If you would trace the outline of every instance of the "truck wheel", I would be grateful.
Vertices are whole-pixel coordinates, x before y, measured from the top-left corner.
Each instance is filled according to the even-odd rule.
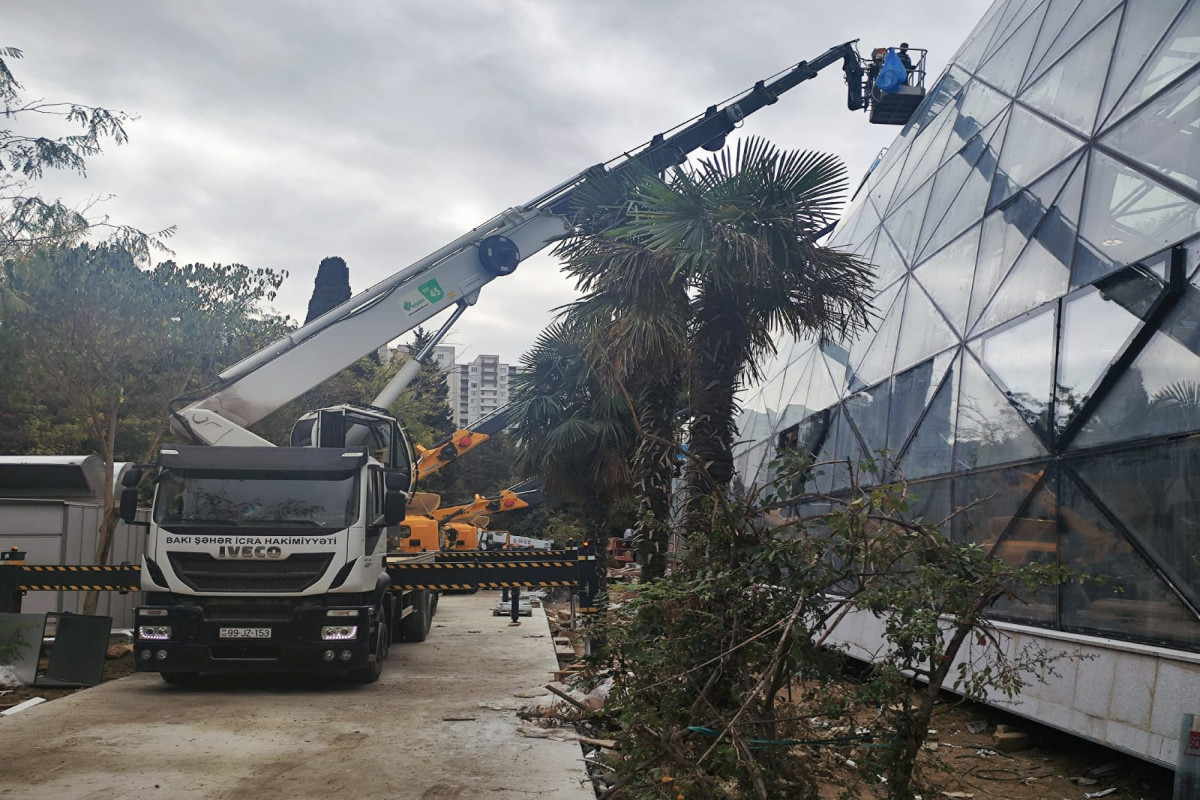
[[[425,640],[431,625],[431,593],[427,590],[416,590],[413,594],[413,611],[400,622],[400,627],[403,641],[410,642],[421,642]]]
[[[430,611],[430,621],[436,616],[436,613],[440,596],[440,592],[431,592]]]
[[[185,686],[194,684],[199,677],[199,673],[195,672],[159,672],[161,679],[166,683],[172,685],[181,685]]]
[[[387,653],[389,640],[387,620],[382,603],[376,610],[376,624],[371,638],[374,661],[362,668],[354,670],[349,675],[354,682],[362,684],[368,684],[376,682],[381,677]]]

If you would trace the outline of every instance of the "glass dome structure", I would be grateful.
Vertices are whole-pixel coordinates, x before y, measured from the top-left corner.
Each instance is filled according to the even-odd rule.
[[[828,244],[859,253],[877,267],[874,328],[853,342],[783,340],[765,381],[744,391],[736,467],[746,485],[769,480],[769,463],[780,445],[810,450],[820,461],[856,460],[886,449],[921,501],[925,519],[953,518],[949,530],[959,541],[974,541],[1009,561],[1051,560],[1102,581],[1064,584],[1055,591],[995,608],[995,618],[1036,628],[1143,644],[1166,650],[1200,652],[1200,180],[1200,0],[999,0],[989,10],[851,202]],[[827,465],[813,481],[813,490],[834,496],[848,484],[842,469]]]

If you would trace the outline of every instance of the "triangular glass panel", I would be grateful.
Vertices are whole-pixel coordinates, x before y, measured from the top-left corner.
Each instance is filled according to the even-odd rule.
[[[1085,145],[1082,140],[1047,122],[1019,106],[1014,106],[988,204],[989,210],[999,205],[1053,166],[1065,160],[1067,156]]]
[[[837,440],[833,458],[836,463],[829,468],[831,473],[831,490],[835,491],[849,486],[851,471],[857,474],[859,464],[863,461],[867,454],[857,434],[852,427],[843,407],[837,423]]]
[[[896,344],[903,315],[904,298],[907,281],[902,281],[893,289],[887,290],[884,294],[896,297],[880,322],[875,336],[868,347],[860,349],[856,348],[851,352],[855,365],[855,371],[849,387],[852,392],[860,390],[877,382],[891,373],[896,351]],[[884,307],[882,302],[878,307]]]
[[[1065,294],[1069,286],[1070,262],[1075,240],[1074,224],[1068,226],[1056,200],[1049,208],[1032,237],[982,315],[976,327],[979,331],[985,331]],[[1043,202],[1054,194],[1079,161],[1074,158],[1045,177],[1020,196],[1022,201]]]
[[[970,355],[964,353],[956,435],[955,470],[963,470],[1040,457],[1047,454],[1046,449],[1022,416]]]
[[[1056,314],[1053,306],[1028,318],[975,340],[972,348],[980,357],[983,364],[998,378],[1005,395],[1016,408],[1024,421],[1048,438],[1055,352]]]
[[[1112,14],[1101,26],[1093,31],[1063,58],[1048,70],[1021,95],[1022,101],[1069,125],[1085,135],[1090,135],[1095,125],[1098,105],[1104,87],[1108,60],[1112,53],[1121,14]]]
[[[904,159],[900,158],[880,178],[880,180],[868,189],[868,196],[878,209],[887,209],[891,204],[899,176],[902,175]]]
[[[1075,254],[1072,282],[1075,286],[1088,284],[1122,267],[1194,234],[1200,206],[1159,184],[1152,179],[1097,151],[1092,151],[1080,231],[1080,241]]]
[[[952,453],[955,436],[955,420],[957,413],[958,375],[959,358],[954,358],[952,364],[900,458],[898,467],[901,474],[909,479],[948,473],[952,465]]]
[[[1200,375],[1200,335],[1196,320],[1200,318],[1200,290],[1190,286],[1154,335],[1085,423],[1072,444],[1075,449],[1139,438],[1200,430],[1200,383],[1194,377]]]
[[[1150,53],[1162,38],[1187,0],[1154,0],[1154,2],[1126,2],[1120,27],[1120,33],[1115,48],[1103,97],[1097,118],[1103,122],[1146,59],[1146,54]]]
[[[1029,464],[960,476],[954,479],[954,507],[957,512],[952,523],[952,537],[956,542],[977,545],[990,552],[1001,538],[1045,471],[1046,464]]]
[[[1061,296],[1067,291],[1069,282],[1069,270],[1054,257],[1036,239],[1031,241],[997,291],[976,327],[980,331],[987,331]]]
[[[953,202],[938,222],[936,229],[922,249],[918,261],[926,254],[934,252],[962,232],[964,228],[978,221],[985,206],[995,172],[1000,142],[1004,139],[1007,119],[1001,121],[1001,128],[992,138],[987,149],[976,163]]]
[[[891,235],[906,263],[911,263],[915,254],[915,246],[925,213],[933,183],[931,178],[886,219],[883,226]]]
[[[1022,86],[1026,85],[1030,76],[1048,50],[1054,43],[1080,4],[1081,0],[1049,0],[1049,2],[1036,43],[1032,51],[1028,64],[1023,72],[1025,78],[1022,82]]]
[[[854,250],[876,230],[880,221],[879,216],[868,198],[862,197],[842,216],[843,224],[830,239],[830,245],[849,250]]]
[[[948,156],[958,152],[970,140],[1007,109],[1011,101],[1003,95],[993,90],[981,81],[973,80],[958,97],[956,102],[957,114],[952,127],[952,134],[941,157],[942,162]]]
[[[894,371],[905,369],[941,351],[958,343],[958,339],[919,284],[910,283],[905,302],[905,311],[896,346]]]
[[[926,129],[939,125],[947,117],[953,117],[952,101],[970,79],[970,75],[953,64],[937,80],[906,125],[902,128],[894,146],[908,148],[917,137],[925,135]]]
[[[1075,12],[1035,67],[1029,70],[1022,85],[1026,86],[1035,81],[1060,58],[1077,44],[1089,32],[1103,21],[1122,0],[1088,0],[1078,7]]]
[[[1044,12],[1044,5],[1022,23],[1018,29],[1001,44],[979,69],[977,74],[993,86],[1010,95],[1015,94],[1025,67],[1037,37]]]
[[[891,392],[891,380],[886,380],[879,385],[852,395],[846,399],[843,405],[846,413],[856,428],[863,442],[867,453],[872,456],[886,448],[889,403]]]
[[[1131,535],[1173,585],[1195,607],[1200,607],[1200,562],[1194,557],[1200,550],[1200,526],[1196,523],[1200,505],[1195,488],[1195,476],[1200,475],[1200,437],[1189,437],[1185,439],[1132,450],[1127,449],[1072,462],[1087,485]]]
[[[931,401],[942,382],[947,370],[958,353],[957,349],[952,349],[902,373],[896,374],[888,428],[887,449],[899,454],[912,433],[915,425]]]
[[[810,407],[815,408],[827,407],[839,400],[844,396],[849,379],[853,372],[850,361],[850,353],[848,347],[826,338],[821,340],[819,347],[821,352],[817,360],[817,364],[823,364],[829,374],[830,384],[833,394],[831,399],[823,405],[810,401]],[[869,338],[871,332],[867,332],[861,335],[864,339]],[[817,391],[816,376],[814,376],[814,385],[812,391]]]
[[[1196,144],[1200,136],[1200,71],[1196,71],[1176,87],[1152,101],[1103,137],[1101,141],[1142,164],[1194,190],[1200,189],[1200,147]]]
[[[1082,577],[1061,586],[1061,623],[1066,629],[1151,640],[1157,643],[1185,643],[1193,646],[1200,642],[1200,623],[1144,557],[1073,480],[1064,473],[1061,482],[1061,515],[1063,526],[1060,555],[1063,563],[1071,566]]]
[[[814,441],[814,449],[819,450],[814,458],[814,466],[812,481],[813,491],[824,494],[831,492],[836,464],[834,464],[839,430],[843,427],[841,406],[836,406],[828,416],[828,422],[822,435],[817,437]]]
[[[996,35],[999,27],[1004,18],[1002,12],[1008,10],[1005,4],[993,3],[983,18],[955,55],[951,61],[964,69],[972,71],[977,67],[981,59],[988,51],[989,46]]]
[[[935,172],[941,161],[941,155],[953,132],[956,117],[952,107],[934,125],[924,131],[921,137],[914,141],[887,213],[894,213],[913,193],[922,188],[925,180]]]
[[[977,256],[980,230],[977,225],[915,268],[914,275],[946,317],[959,335],[964,332]]]
[[[1003,135],[1005,118],[996,119],[949,159],[936,173],[917,251],[933,250],[951,239],[979,217],[994,173]],[[935,229],[940,235],[931,242]]]
[[[991,58],[999,48],[1008,46],[1008,41],[1012,36],[1029,18],[1034,11],[1044,14],[1044,8],[1038,8],[1044,4],[1044,0],[1011,0],[1006,5],[1000,26],[997,27],[997,32],[989,46],[985,60]]]
[[[1058,556],[1058,535],[1056,481],[1051,475],[1046,477],[1011,522],[1006,532],[990,553],[993,557],[1011,566],[1018,566],[1034,563],[1056,563]],[[1001,597],[989,610],[989,616],[1001,619],[1048,624],[1054,623],[1057,615],[1057,587],[1049,586],[1036,591],[1015,587],[1016,597]],[[1045,464],[1029,465],[1027,473],[1019,478],[1023,485],[1044,471]]]
[[[1107,126],[1119,121],[1126,115],[1187,71],[1195,67],[1200,58],[1200,4],[1192,2],[1183,12],[1175,22],[1171,30],[1163,39],[1140,71],[1105,122]]]
[[[874,282],[877,291],[882,288],[887,286],[906,272],[907,268],[905,263],[886,230],[881,228],[878,241],[872,259],[872,263],[876,270],[876,278]]]
[[[1131,337],[1140,327],[1146,313],[1165,289],[1165,283],[1152,272],[1140,266],[1134,266],[1113,275],[1112,279],[1120,279],[1122,286],[1112,282],[1108,290],[1092,287],[1063,301],[1059,353],[1056,408],[1056,426],[1061,432],[1092,396],[1100,380],[1112,364],[1125,350]]]
[[[1006,204],[990,213],[984,220],[968,318],[967,329],[972,329],[1003,279],[1009,271],[1029,239],[1046,213],[1047,205],[1029,192],[1021,192]]]
[[[788,369],[798,377],[794,382],[794,389],[790,396],[785,397],[781,396],[781,410],[777,429],[782,432],[799,422],[815,410],[807,405],[814,373],[814,360],[816,356],[816,347],[807,352]]]

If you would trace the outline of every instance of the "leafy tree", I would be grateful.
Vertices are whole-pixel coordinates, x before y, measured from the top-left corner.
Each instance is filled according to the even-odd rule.
[[[97,210],[101,199],[95,195],[73,208],[60,199],[44,200],[33,188],[48,170],[65,170],[86,176],[86,158],[100,154],[103,143],[124,144],[129,139],[124,126],[133,118],[125,112],[76,103],[23,99],[21,86],[8,65],[23,55],[18,48],[4,47],[0,49],[0,100],[4,105],[5,128],[0,128],[0,263],[29,249],[54,244],[73,244],[86,237],[103,239],[132,253],[138,261],[146,258],[152,249],[167,250],[161,241],[174,233],[173,227],[150,235],[132,227],[116,224]],[[37,132],[50,118],[77,128],[78,132],[54,136]]]
[[[6,263],[0,294],[0,330],[22,358],[5,368],[16,380],[18,402],[6,407],[8,417],[24,420],[24,452],[96,451],[106,462],[104,514],[95,560],[106,564],[117,519],[112,482],[115,461],[151,459],[165,431],[167,400],[207,381],[213,370],[277,337],[289,324],[277,317],[262,317],[255,306],[259,299],[272,296],[283,277],[268,270],[252,270],[243,266],[176,265],[169,260],[148,271],[139,268],[132,253],[110,244],[30,250]],[[89,592],[84,610],[94,609],[96,596]]]

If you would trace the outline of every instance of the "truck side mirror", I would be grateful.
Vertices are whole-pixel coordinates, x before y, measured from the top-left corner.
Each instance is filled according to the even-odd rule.
[[[132,523],[136,520],[138,493],[136,486],[129,486],[126,482],[126,487],[121,492],[119,504],[119,516],[121,520],[127,523]]]
[[[410,468],[397,468],[395,469],[386,469],[384,473],[385,487],[389,492],[393,491],[406,492],[410,490],[412,481],[412,473]]]
[[[126,488],[136,488],[143,478],[143,469],[140,467],[130,467],[122,474],[121,479],[122,486]]]
[[[404,519],[406,508],[406,497],[401,491],[389,490],[384,494],[384,506],[382,524],[385,528],[397,525]]]

